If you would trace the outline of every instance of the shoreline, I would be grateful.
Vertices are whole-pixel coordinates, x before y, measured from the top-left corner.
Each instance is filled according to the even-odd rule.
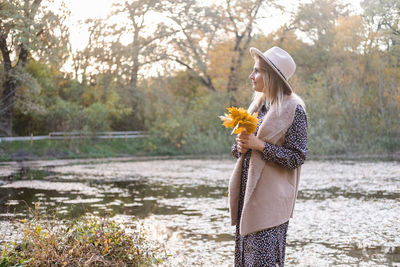
[[[134,161],[173,159],[234,159],[230,151],[230,146],[226,150],[207,148],[200,152],[195,154],[191,151],[179,149],[150,139],[144,138],[140,140],[101,140],[80,142],[80,141],[69,143],[45,140],[37,141],[31,145],[29,142],[5,143],[0,143],[0,163],[43,161],[49,161],[54,162],[58,160],[81,161],[117,161],[136,160]],[[400,151],[392,152],[373,153],[359,152],[345,152],[338,154],[313,154],[311,147],[306,160],[358,161],[400,161]]]
[[[56,163],[58,161],[67,161],[72,163],[75,162],[89,161],[95,163],[99,162],[118,161],[122,162],[127,161],[145,161],[177,159],[229,159],[236,160],[229,154],[188,154],[166,155],[128,155],[104,157],[58,157],[56,158],[35,156],[10,158],[10,160],[0,160],[0,164],[5,164],[25,162],[32,162],[30,163],[48,161]],[[400,161],[400,153],[394,153],[388,154],[343,154],[321,155],[308,155],[306,161],[312,160],[313,161]]]

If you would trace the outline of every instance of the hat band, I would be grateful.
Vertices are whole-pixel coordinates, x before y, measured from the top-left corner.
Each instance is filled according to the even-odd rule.
[[[283,77],[286,81],[287,81],[287,80],[284,74],[282,73],[278,67],[276,67],[276,66],[267,56],[267,58],[269,61],[275,68]]]

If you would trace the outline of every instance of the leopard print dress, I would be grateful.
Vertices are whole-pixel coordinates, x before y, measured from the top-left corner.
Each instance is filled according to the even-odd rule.
[[[235,267],[264,266],[284,266],[286,242],[286,237],[289,221],[277,226],[243,236],[239,235],[240,231],[239,224],[242,211],[248,174],[251,149],[244,154],[241,178],[239,201],[239,209],[236,227],[235,242]],[[284,144],[280,146],[265,143],[262,153],[264,160],[273,162],[289,168],[294,169],[303,164],[308,150],[307,141],[307,120],[305,112],[299,104],[296,108],[293,122],[286,132]],[[263,119],[270,107],[263,105],[258,113],[259,125],[261,124]],[[239,158],[241,154],[237,149],[237,145],[235,142],[232,147],[232,153],[235,158]],[[257,134],[258,126],[255,134]]]

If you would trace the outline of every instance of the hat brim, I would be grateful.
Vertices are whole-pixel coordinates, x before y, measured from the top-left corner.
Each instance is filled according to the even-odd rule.
[[[282,80],[290,91],[293,92],[293,90],[291,86],[287,80],[286,79],[275,66],[271,63],[269,59],[266,58],[262,52],[258,49],[254,47],[251,47],[250,49],[250,53],[253,58],[256,54],[257,55],[265,61],[275,72]]]

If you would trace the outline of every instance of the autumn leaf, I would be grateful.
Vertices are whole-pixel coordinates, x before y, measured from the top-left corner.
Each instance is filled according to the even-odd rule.
[[[231,134],[236,133],[234,134],[239,134],[242,130],[246,130],[247,133],[254,133],[256,130],[258,123],[257,113],[253,114],[250,114],[246,109],[242,108],[231,107],[226,109],[230,112],[227,115],[225,112],[224,116],[219,116],[219,118],[223,121],[223,125],[227,128],[232,128],[233,130]]]

